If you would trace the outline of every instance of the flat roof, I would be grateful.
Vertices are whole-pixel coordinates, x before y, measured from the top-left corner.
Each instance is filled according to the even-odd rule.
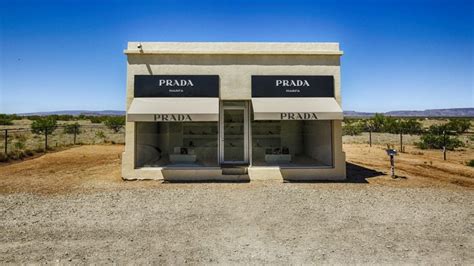
[[[344,53],[339,49],[339,43],[331,42],[128,42],[128,46],[124,53],[128,55],[136,55],[141,54],[145,55],[156,54],[218,54],[241,55],[336,55],[340,56]]]

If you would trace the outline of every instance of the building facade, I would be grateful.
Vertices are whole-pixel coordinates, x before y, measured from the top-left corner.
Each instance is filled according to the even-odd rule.
[[[126,145],[122,160],[122,175],[124,179],[203,180],[283,179],[288,180],[342,180],[346,178],[345,155],[342,149],[342,135],[341,124],[343,117],[341,106],[340,83],[340,58],[342,54],[337,43],[190,43],[130,42],[125,52],[127,56]]]

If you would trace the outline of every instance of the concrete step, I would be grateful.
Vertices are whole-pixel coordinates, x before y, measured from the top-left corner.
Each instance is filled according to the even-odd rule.
[[[221,165],[222,173],[222,175],[247,175],[248,173],[248,165]]]

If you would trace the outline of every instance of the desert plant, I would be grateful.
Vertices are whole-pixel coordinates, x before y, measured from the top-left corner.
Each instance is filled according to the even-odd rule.
[[[373,126],[373,131],[376,132],[382,132],[384,128],[385,120],[386,120],[384,115],[376,113],[374,117],[372,118],[371,118]]]
[[[450,121],[446,124],[446,128],[451,131],[455,131],[457,134],[461,134],[466,132],[471,127],[471,123],[469,119],[450,119]]]
[[[18,139],[14,142],[14,146],[16,150],[21,151],[19,150],[24,150],[24,149],[26,145],[25,146],[25,141],[21,140],[22,139]]]
[[[0,153],[0,162],[4,162],[8,161],[8,158],[6,154],[2,153]]]
[[[106,136],[104,132],[102,130],[98,130],[100,131],[97,131],[95,135],[99,138],[105,140]]]
[[[362,123],[358,122],[346,122],[343,127],[342,132],[343,130],[343,135],[349,135],[353,136],[356,135],[360,135],[363,131],[364,127]]]
[[[474,167],[474,159],[469,160],[471,161],[466,162],[466,165],[472,167]]]
[[[56,129],[57,127],[57,121],[52,117],[42,117],[32,122],[34,123],[31,124],[31,129],[34,134],[44,134],[45,136],[45,145],[44,147],[45,153],[48,148],[48,135],[52,134]]]
[[[10,115],[4,114],[0,114],[0,125],[13,125],[13,121],[14,117]]]
[[[98,124],[102,123],[104,120],[104,118],[99,116],[88,116],[88,119],[92,122],[90,123]]]
[[[430,126],[428,130],[421,136],[419,143],[416,143],[417,146],[422,149],[442,149],[444,146],[448,150],[453,150],[456,148],[465,146],[461,140],[459,140],[457,132],[448,130],[447,124],[442,125],[434,125]]]
[[[56,130],[57,126],[57,120],[51,117],[41,117],[34,121],[31,125],[31,129],[34,134],[48,134],[48,135],[52,133]]]
[[[76,122],[72,124],[68,124],[64,126],[64,133],[67,134],[79,134],[81,133],[80,129],[81,125],[77,122]]]
[[[110,116],[112,117],[108,117],[104,122],[104,123],[108,128],[113,130],[116,133],[120,132],[120,130],[124,127],[125,123],[125,117],[123,116]]]
[[[402,120],[399,120],[398,123],[398,131],[404,134],[414,135],[419,134],[422,132],[422,124],[415,119],[406,119]]]

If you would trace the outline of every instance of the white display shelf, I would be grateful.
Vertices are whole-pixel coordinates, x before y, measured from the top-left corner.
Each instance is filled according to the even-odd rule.
[[[291,155],[289,154],[266,154],[265,157],[265,162],[270,163],[290,163],[291,161]]]
[[[175,163],[194,163],[196,160],[196,155],[192,154],[170,154],[169,157],[170,162]]]

